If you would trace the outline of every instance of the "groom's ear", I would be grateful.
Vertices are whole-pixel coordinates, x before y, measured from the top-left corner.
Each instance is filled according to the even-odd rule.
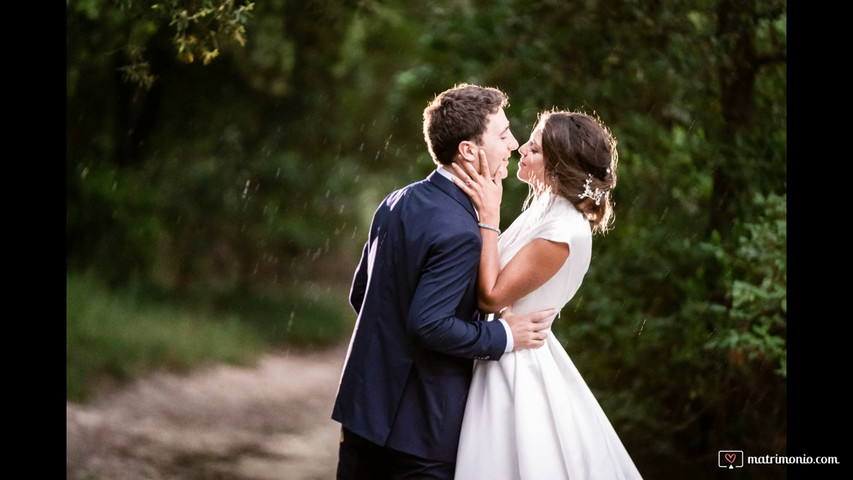
[[[474,142],[468,141],[461,141],[458,147],[458,151],[461,158],[466,161],[473,162],[476,168],[479,164],[478,152],[479,148]]]

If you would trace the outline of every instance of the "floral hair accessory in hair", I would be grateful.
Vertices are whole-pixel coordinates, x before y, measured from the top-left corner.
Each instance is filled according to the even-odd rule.
[[[578,197],[582,199],[585,198],[590,198],[595,201],[596,205],[600,205],[600,201],[608,193],[597,188],[593,191],[590,187],[592,180],[592,175],[588,173],[588,177],[585,183],[584,190]]]

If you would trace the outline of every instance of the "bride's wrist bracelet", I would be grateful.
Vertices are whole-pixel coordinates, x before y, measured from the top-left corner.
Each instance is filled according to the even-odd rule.
[[[487,229],[495,231],[499,236],[501,233],[500,229],[494,226],[482,223],[478,223],[478,226],[481,228]]]

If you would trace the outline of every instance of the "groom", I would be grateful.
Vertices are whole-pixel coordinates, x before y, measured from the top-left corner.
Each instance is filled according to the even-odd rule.
[[[491,177],[505,176],[509,155],[520,146],[512,134],[504,111],[508,97],[498,89],[462,84],[440,93],[424,110],[424,137],[437,169],[426,178],[389,194],[376,210],[358,267],[355,272],[349,299],[358,316],[343,369],[332,418],[342,424],[337,479],[453,479],[461,423],[472,374],[473,359],[497,360],[506,352],[543,345],[553,310],[518,316],[507,310],[495,321],[486,321],[477,310],[476,283],[482,241],[477,213],[466,195],[452,182],[449,167],[454,162],[472,162],[480,170],[478,151],[485,150]]]

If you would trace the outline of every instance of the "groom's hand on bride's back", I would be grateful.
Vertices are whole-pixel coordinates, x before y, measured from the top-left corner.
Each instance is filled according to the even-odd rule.
[[[517,314],[512,312],[511,308],[507,308],[500,315],[508,324],[512,332],[514,344],[513,351],[530,348],[538,348],[542,346],[548,334],[555,311],[553,308],[525,314]]]

